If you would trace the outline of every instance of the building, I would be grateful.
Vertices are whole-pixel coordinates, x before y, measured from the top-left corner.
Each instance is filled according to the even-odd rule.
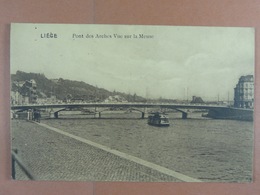
[[[253,75],[248,75],[246,76],[241,76],[239,80],[239,81],[234,89],[234,107],[241,108],[253,108],[254,106],[254,79]]]
[[[118,95],[114,95],[116,96],[110,96],[106,99],[103,101],[107,103],[116,102],[128,102],[124,99],[125,98]]]
[[[189,103],[204,103],[204,102],[201,97],[193,96],[192,97],[192,101]]]
[[[25,81],[21,89],[21,94],[26,97],[28,97],[28,102],[29,104],[36,103],[37,103],[37,97],[36,88],[36,84],[35,80],[31,79],[30,81]]]
[[[37,86],[35,81],[32,79],[33,80],[22,82],[14,82],[12,83],[11,100],[11,104],[19,104],[17,105],[32,104],[37,103],[37,94],[36,90]]]

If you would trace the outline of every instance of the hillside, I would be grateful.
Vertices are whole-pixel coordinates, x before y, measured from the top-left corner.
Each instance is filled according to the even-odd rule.
[[[75,99],[80,99],[86,101],[103,101],[110,96],[118,95],[122,97],[128,101],[145,101],[145,98],[140,97],[135,94],[133,95],[117,92],[116,91],[112,92],[105,89],[93,86],[81,81],[74,81],[61,78],[57,79],[50,79],[46,78],[44,74],[34,73],[29,73],[18,71],[16,73],[11,75],[12,87],[11,91],[19,91],[19,87],[13,83],[21,82],[25,82],[23,81],[34,79],[37,84],[37,96],[40,98],[50,97],[51,95],[55,95],[58,100]]]

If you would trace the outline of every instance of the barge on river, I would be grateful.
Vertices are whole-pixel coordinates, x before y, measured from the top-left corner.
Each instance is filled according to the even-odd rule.
[[[158,112],[154,113],[153,114],[153,115],[148,116],[148,124],[150,125],[162,127],[169,126],[170,124],[169,125],[169,120],[167,116]]]

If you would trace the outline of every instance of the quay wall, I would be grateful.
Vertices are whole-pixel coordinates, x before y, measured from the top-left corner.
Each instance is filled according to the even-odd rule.
[[[208,113],[207,117],[217,119],[225,119],[238,120],[249,121],[253,121],[253,116],[254,111],[251,109],[232,108],[213,108],[215,109],[210,109]]]

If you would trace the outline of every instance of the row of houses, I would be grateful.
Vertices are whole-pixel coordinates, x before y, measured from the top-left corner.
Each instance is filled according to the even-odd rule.
[[[17,105],[26,104],[32,104],[37,103],[37,91],[36,93],[37,86],[35,80],[31,79],[32,80],[21,82],[14,82],[12,83],[11,100],[11,104],[19,104]]]
[[[30,79],[32,80],[21,82],[14,82],[12,83],[11,100],[11,104],[14,105],[19,105],[34,104],[39,103],[37,104],[53,103],[57,103],[58,101],[55,95],[51,95],[50,97],[39,98],[37,95],[37,85],[35,81],[36,80]],[[116,96],[109,96],[106,100],[105,98],[105,102],[127,102],[124,98],[118,95],[114,95]],[[67,100],[67,102],[81,102],[85,100],[81,99],[72,99],[72,98]],[[42,96],[46,96],[43,93]]]

